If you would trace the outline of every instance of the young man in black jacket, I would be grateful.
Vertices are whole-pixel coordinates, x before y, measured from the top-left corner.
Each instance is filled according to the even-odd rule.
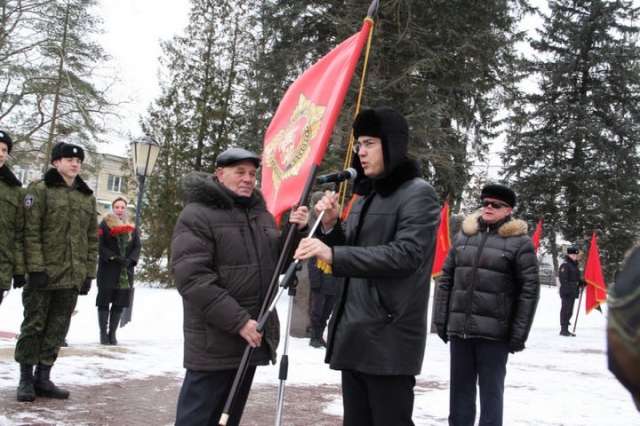
[[[332,267],[333,275],[337,277],[336,300],[329,326],[326,357],[331,369],[342,371],[342,386],[345,426],[390,425],[412,425],[415,378],[421,370],[426,342],[428,301],[440,207],[434,188],[422,179],[422,172],[418,161],[408,158],[408,123],[398,111],[386,107],[360,111],[353,124],[353,132],[355,140],[353,166],[358,172],[353,191],[360,195],[354,202],[344,223],[340,221],[337,197],[327,193],[315,206],[315,212],[324,211],[320,238],[304,238],[296,251],[295,258],[306,259],[315,256]]]

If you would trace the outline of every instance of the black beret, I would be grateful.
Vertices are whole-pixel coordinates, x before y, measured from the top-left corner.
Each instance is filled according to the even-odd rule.
[[[51,163],[62,158],[79,158],[82,162],[84,159],[84,151],[82,147],[72,144],[62,142],[58,142],[53,148],[51,152]]]
[[[578,254],[579,252],[578,248],[571,246],[567,248],[567,254]]]
[[[0,130],[0,142],[6,144],[8,148],[8,153],[11,153],[13,142],[9,134],[2,130]]]
[[[490,184],[483,187],[481,193],[480,199],[488,198],[492,198],[497,199],[504,202],[513,208],[516,202],[516,195],[514,191],[508,187],[503,185],[497,184]]]
[[[247,150],[239,148],[230,148],[219,154],[216,160],[216,167],[227,167],[245,161],[253,161],[257,169],[260,167],[261,159],[259,156]]]

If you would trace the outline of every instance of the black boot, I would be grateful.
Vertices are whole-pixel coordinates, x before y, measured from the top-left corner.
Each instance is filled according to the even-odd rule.
[[[33,366],[26,364],[20,364],[20,378],[19,385],[17,391],[17,400],[20,401],[29,401],[27,402],[35,401],[36,397],[33,381]]]
[[[109,341],[111,345],[117,345],[118,343],[116,339],[116,332],[119,325],[120,320],[122,312],[114,312],[112,309],[110,313],[109,324],[109,330],[108,335]]]
[[[52,366],[47,366],[40,364],[38,364],[35,371],[35,380],[34,387],[36,395],[46,397],[60,399],[65,399],[69,397],[70,393],[68,390],[59,388],[50,380],[50,373]]]
[[[576,335],[568,331],[568,325],[562,325],[561,328],[561,330],[559,334],[562,336],[574,336]]]
[[[326,343],[323,338],[324,329],[322,328],[313,327],[311,331],[311,336],[310,340],[309,345],[313,347],[318,348],[326,347]]]
[[[107,327],[109,315],[109,311],[98,310],[98,315],[100,334],[100,344],[105,345],[110,345],[109,337],[107,331]]]

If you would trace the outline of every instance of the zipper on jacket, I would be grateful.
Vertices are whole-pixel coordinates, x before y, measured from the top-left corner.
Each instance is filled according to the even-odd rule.
[[[478,264],[481,254],[483,248],[490,233],[490,227],[488,224],[486,233],[483,233],[481,241],[479,245],[473,265],[472,272],[472,276],[467,305],[465,312],[465,322],[463,336],[464,339],[468,338],[467,333],[468,321],[471,313],[473,294],[475,286],[476,277]]]
[[[250,238],[252,243],[255,255],[256,260],[259,265],[261,264],[260,254],[256,240],[256,238],[253,227],[251,221],[250,213],[249,209],[244,208],[244,212],[246,217],[249,230],[250,234]],[[265,278],[263,275],[263,269],[258,267],[260,274],[261,283],[265,283]],[[263,286],[262,284],[260,287],[260,300],[262,301],[265,296]]]

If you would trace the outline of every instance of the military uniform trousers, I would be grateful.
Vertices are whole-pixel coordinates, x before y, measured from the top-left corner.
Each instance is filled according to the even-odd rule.
[[[15,351],[15,361],[21,364],[37,365],[38,363],[49,366],[53,365],[57,358],[59,350],[64,341],[69,328],[72,313],[76,305],[79,291],[75,288],[54,290],[40,289],[30,289],[28,285],[23,291],[24,318],[20,330],[20,334]]]

